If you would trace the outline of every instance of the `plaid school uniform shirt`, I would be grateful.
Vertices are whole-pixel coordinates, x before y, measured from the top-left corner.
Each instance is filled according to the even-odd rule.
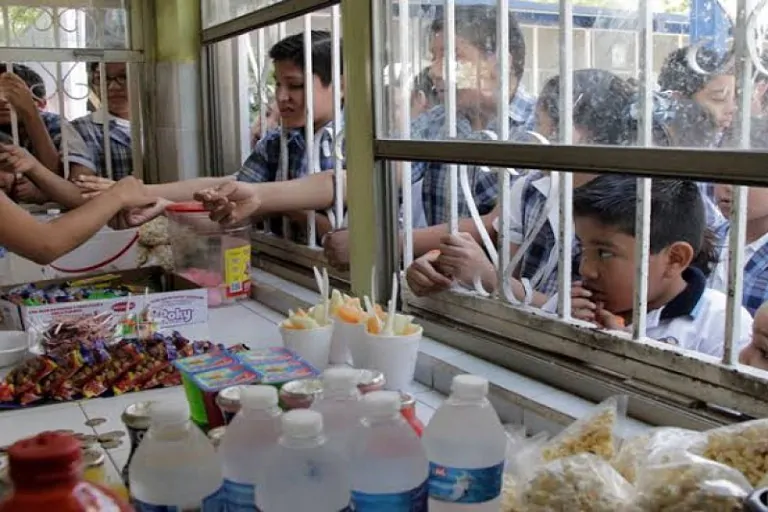
[[[446,223],[449,218],[449,176],[448,167],[440,163],[417,162],[412,165],[412,182],[416,183],[422,180],[422,204],[427,225],[436,225]],[[488,213],[494,208],[498,197],[497,176],[496,172],[487,172],[477,167],[469,167],[468,172],[473,198],[481,215]],[[509,106],[509,116],[510,136],[520,131],[532,130],[535,118],[535,109],[536,99],[526,92],[525,88],[520,84]],[[412,139],[425,140],[444,140],[448,138],[446,127],[446,113],[444,105],[438,105],[418,117],[412,124]],[[481,140],[489,138],[486,134],[474,131],[467,117],[457,116],[457,139],[470,140]],[[459,188],[459,217],[469,217],[468,200]],[[495,121],[486,129],[497,132],[498,125]]]
[[[760,238],[746,246],[744,250],[744,263],[742,305],[753,315],[762,304],[768,300],[768,232]],[[715,269],[710,276],[708,282],[708,287],[727,293],[729,263],[728,258],[728,248],[729,228],[721,232],[719,240],[720,254],[720,259]]]
[[[286,130],[285,140],[281,142],[281,129],[270,130],[259,142],[236,174],[236,180],[248,183],[260,183],[298,179],[309,175],[311,166],[307,164],[306,141],[303,129]],[[334,123],[330,122],[316,133],[314,141],[314,154],[310,164],[319,171],[334,170],[335,143],[332,128]],[[306,229],[292,222],[292,230],[295,234],[294,241],[306,244]],[[277,216],[268,220],[268,224],[273,233],[280,236],[283,234],[281,217]],[[345,161],[342,161],[342,168],[346,167]],[[345,147],[342,143],[342,155]]]
[[[131,126],[129,121],[107,114],[109,132],[112,179],[119,180],[133,173]],[[97,174],[104,178],[110,178],[106,158],[106,146],[104,142],[104,111],[100,110],[71,121],[72,127],[77,131],[84,141],[90,153]]]
[[[90,152],[79,133],[72,126],[72,125],[57,114],[41,111],[39,114],[54,145],[61,157],[62,163],[67,158],[70,163],[81,165],[95,172],[96,168],[91,158]],[[34,154],[32,142],[26,134],[22,124],[20,122],[19,127],[19,145]],[[2,129],[3,133],[9,137],[13,136],[12,135],[9,127]],[[63,139],[66,139],[66,149],[64,146]]]

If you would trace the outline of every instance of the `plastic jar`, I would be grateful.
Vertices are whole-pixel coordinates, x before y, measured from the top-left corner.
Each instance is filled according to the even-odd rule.
[[[37,512],[47,510],[59,512],[87,512],[110,511],[128,512],[134,509],[111,491],[100,485],[83,480],[83,460],[80,443],[72,435],[53,432],[44,432],[34,437],[22,440],[12,445],[8,452],[10,477],[13,483],[13,490],[7,500],[0,503],[0,512]]]
[[[173,251],[176,273],[190,281],[208,290],[208,305],[212,307],[231,303],[239,299],[248,297],[250,293],[251,250],[250,231],[251,226],[249,222],[233,226],[224,226],[209,219],[209,214],[200,202],[188,202],[169,205],[166,209],[169,237]]]

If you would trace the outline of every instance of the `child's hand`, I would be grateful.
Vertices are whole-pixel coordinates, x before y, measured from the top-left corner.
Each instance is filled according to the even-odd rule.
[[[452,283],[450,279],[438,271],[435,265],[440,256],[440,252],[435,250],[429,252],[413,261],[406,271],[406,280],[409,287],[417,296],[424,296],[448,289]]]
[[[457,234],[446,234],[441,238],[440,253],[437,263],[442,273],[453,278],[466,285],[471,285],[477,275],[482,275],[487,271],[493,274],[494,270],[483,249],[469,233],[462,232]]]
[[[602,327],[609,330],[625,330],[625,323],[623,318],[608,311],[604,308],[602,303],[598,303],[595,313],[595,321]]]
[[[110,188],[115,184],[115,181],[110,179],[91,175],[80,175],[75,182],[76,185],[83,190],[82,194],[84,198],[91,199]]]
[[[583,287],[581,281],[576,281],[572,283],[571,294],[571,317],[596,324],[596,315],[597,305],[591,300],[592,294],[590,291]]]
[[[0,171],[18,174],[23,174],[30,172],[38,166],[43,166],[32,154],[22,147],[11,144],[0,144]]]
[[[210,213],[211,220],[225,224],[235,224],[258,213],[262,200],[258,192],[258,187],[253,185],[235,181],[229,181],[216,188],[207,189],[197,192],[194,196],[195,200],[201,201]]]
[[[0,75],[0,100],[3,100],[11,104],[19,115],[23,117],[31,115],[37,115],[37,107],[36,99],[29,87],[22,78],[14,73],[7,72]],[[44,100],[41,97],[37,101]]]

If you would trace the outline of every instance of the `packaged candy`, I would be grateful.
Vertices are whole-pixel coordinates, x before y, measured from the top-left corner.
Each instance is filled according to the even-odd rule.
[[[14,385],[14,390],[17,397],[25,394],[31,392],[35,394],[39,394],[39,384],[42,380],[53,372],[57,367],[56,363],[48,357],[42,356],[38,356],[31,359],[26,360],[12,370],[6,378],[6,382],[12,382]]]
[[[58,360],[58,365],[56,369],[42,381],[40,388],[42,394],[47,395],[52,395],[55,390],[62,386],[65,382],[70,381],[75,374],[85,365],[85,361],[80,352],[76,350],[72,350],[66,357],[60,357]]]
[[[143,389],[144,385],[152,379],[157,374],[170,366],[170,362],[163,360],[145,358],[145,359],[118,379],[112,386],[113,391],[116,396],[131,391],[137,391]]]
[[[199,355],[188,357],[174,361],[174,365],[181,371],[188,374],[195,374],[227,367],[236,364],[237,360],[232,356],[219,352],[213,353],[203,353]]]
[[[111,388],[114,383],[125,373],[132,369],[142,361],[143,356],[132,343],[122,343],[112,353],[112,358],[106,365],[101,373],[94,376],[94,378],[83,387],[83,397],[90,398],[99,396]]]

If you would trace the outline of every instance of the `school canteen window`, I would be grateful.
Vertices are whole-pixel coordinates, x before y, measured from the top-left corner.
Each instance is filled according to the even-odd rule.
[[[768,414],[763,341],[761,322],[762,286],[760,194],[764,193],[762,134],[765,104],[764,16],[745,4],[688,2],[534,3],[509,0],[376,0],[358,12],[373,11],[374,49],[367,62],[373,66],[376,171],[397,175],[395,188],[383,187],[384,204],[395,203],[385,227],[397,235],[376,252],[391,255],[390,267],[402,270],[404,307],[435,322],[448,343],[514,368],[514,353],[534,354],[558,369],[543,377],[564,386],[572,369],[676,405],[688,415],[727,409],[752,417]],[[266,50],[271,37],[292,24],[312,28],[329,8],[325,1],[284,0],[203,30],[203,39],[218,65],[223,44],[228,58],[242,61],[239,86],[217,72],[213,81],[245,98],[239,109],[238,149],[223,152],[242,158],[254,111],[266,113],[267,93],[255,93],[249,73],[259,77],[257,88],[269,90]],[[291,240],[283,234],[258,240],[279,266],[306,268],[324,262],[319,239]],[[329,236],[334,249],[344,248],[344,232]],[[350,72],[345,78],[345,89],[352,92],[360,81]],[[464,332],[493,339],[479,347]],[[354,9],[341,1],[341,13]],[[249,47],[262,49],[251,59]]]
[[[129,174],[143,176],[142,125],[140,102],[144,55],[141,50],[140,1],[104,0],[59,2],[40,0],[12,0],[0,6],[0,66],[2,72],[13,70],[17,80],[30,90],[36,113],[42,118],[61,157],[64,174],[84,168],[105,178],[118,179]],[[25,106],[10,100],[3,124],[8,137],[32,150],[25,136],[25,116],[17,111]],[[30,185],[17,200],[21,202],[46,202],[47,198]]]

